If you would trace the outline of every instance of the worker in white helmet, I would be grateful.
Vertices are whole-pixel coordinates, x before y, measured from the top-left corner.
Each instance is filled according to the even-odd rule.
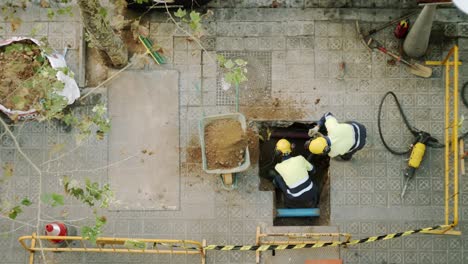
[[[352,158],[353,154],[364,147],[366,142],[366,130],[365,126],[357,122],[338,123],[335,117],[328,111],[320,120],[316,126],[309,130],[309,136],[312,138],[305,143],[305,148],[309,150],[312,154],[327,155],[333,158],[337,156],[344,160],[349,160]],[[323,135],[319,133],[319,130],[324,131]]]
[[[316,207],[319,199],[319,186],[312,181],[312,176],[315,172],[314,166],[301,155],[291,157],[292,147],[289,141],[285,139],[280,139],[276,145],[276,152],[282,156],[282,161],[275,166],[275,171],[274,184],[284,193],[285,206],[291,208],[307,208]]]

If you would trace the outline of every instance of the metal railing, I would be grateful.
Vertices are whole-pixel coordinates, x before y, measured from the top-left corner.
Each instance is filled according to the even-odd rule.
[[[448,53],[443,61],[426,61],[426,65],[441,66],[445,68],[445,142],[445,168],[444,172],[445,180],[445,225],[450,225],[446,229],[431,231],[426,233],[439,234],[461,235],[460,231],[452,230],[458,225],[459,219],[459,210],[458,206],[459,200],[459,161],[461,158],[459,151],[458,126],[459,120],[459,102],[458,79],[459,67],[461,63],[459,60],[458,46],[455,45]],[[453,174],[450,178],[450,172],[453,167]],[[451,155],[453,160],[451,161]]]
[[[151,239],[120,238],[106,237],[101,237],[97,238],[96,243],[91,243],[89,239],[78,236],[37,236],[35,232],[30,236],[23,236],[18,239],[20,243],[29,253],[29,263],[34,264],[34,252],[83,252],[106,253],[121,253],[144,254],[173,254],[200,255],[200,263],[205,264],[206,260],[206,254],[204,248],[206,241],[201,242],[190,240]],[[51,243],[50,240],[57,240],[64,241],[60,245]]]

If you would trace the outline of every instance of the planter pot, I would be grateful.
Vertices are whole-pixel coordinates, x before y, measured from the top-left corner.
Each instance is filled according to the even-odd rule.
[[[64,83],[64,88],[58,94],[66,98],[68,105],[72,104],[76,99],[80,97],[80,92],[78,86],[76,82],[73,78],[61,71],[58,71],[56,75],[58,80]],[[0,111],[6,114],[9,118],[17,120],[26,120],[35,119],[38,114],[35,109],[23,110],[10,109],[1,104],[0,105]],[[46,54],[42,48],[42,56],[46,58],[49,62],[51,67],[55,69],[67,67],[67,65],[64,57],[60,54],[55,51],[51,52],[51,54]],[[6,46],[12,44],[16,42],[27,40],[31,41],[37,45],[41,48],[41,44],[38,40],[30,38],[22,37],[14,37],[6,40],[0,41],[0,47]]]

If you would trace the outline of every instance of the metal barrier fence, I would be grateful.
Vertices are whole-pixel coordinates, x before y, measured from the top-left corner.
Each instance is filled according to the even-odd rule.
[[[100,237],[96,239],[96,244],[91,243],[89,239],[78,236],[37,236],[35,232],[30,236],[23,236],[18,239],[20,243],[29,253],[29,263],[34,264],[34,253],[42,251],[47,252],[84,252],[107,253],[130,253],[153,254],[175,254],[200,255],[200,263],[205,264],[206,258],[204,247],[205,241],[201,242],[190,240],[151,239]],[[49,240],[58,240],[63,241],[61,244],[66,247],[60,247],[59,245],[50,243]]]
[[[461,235],[460,231],[451,230],[458,225],[459,217],[459,210],[458,206],[459,196],[459,186],[458,182],[459,174],[459,161],[461,158],[459,151],[458,126],[459,104],[458,79],[459,67],[461,63],[459,60],[458,46],[455,45],[448,53],[444,60],[440,61],[426,61],[426,65],[443,66],[445,70],[445,155],[445,225],[450,225],[446,229],[430,231],[426,233],[441,234]],[[453,167],[453,174],[450,178],[450,172]],[[451,162],[451,154],[453,161]]]

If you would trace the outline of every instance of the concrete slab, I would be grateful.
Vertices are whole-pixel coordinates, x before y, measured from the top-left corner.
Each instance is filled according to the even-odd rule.
[[[118,200],[114,208],[118,210],[174,210],[179,209],[180,176],[179,171],[179,154],[178,71],[163,71],[137,72],[130,71],[121,73],[109,86],[109,112],[112,119],[112,127],[109,137],[109,164],[116,164],[108,168],[109,180]]]

